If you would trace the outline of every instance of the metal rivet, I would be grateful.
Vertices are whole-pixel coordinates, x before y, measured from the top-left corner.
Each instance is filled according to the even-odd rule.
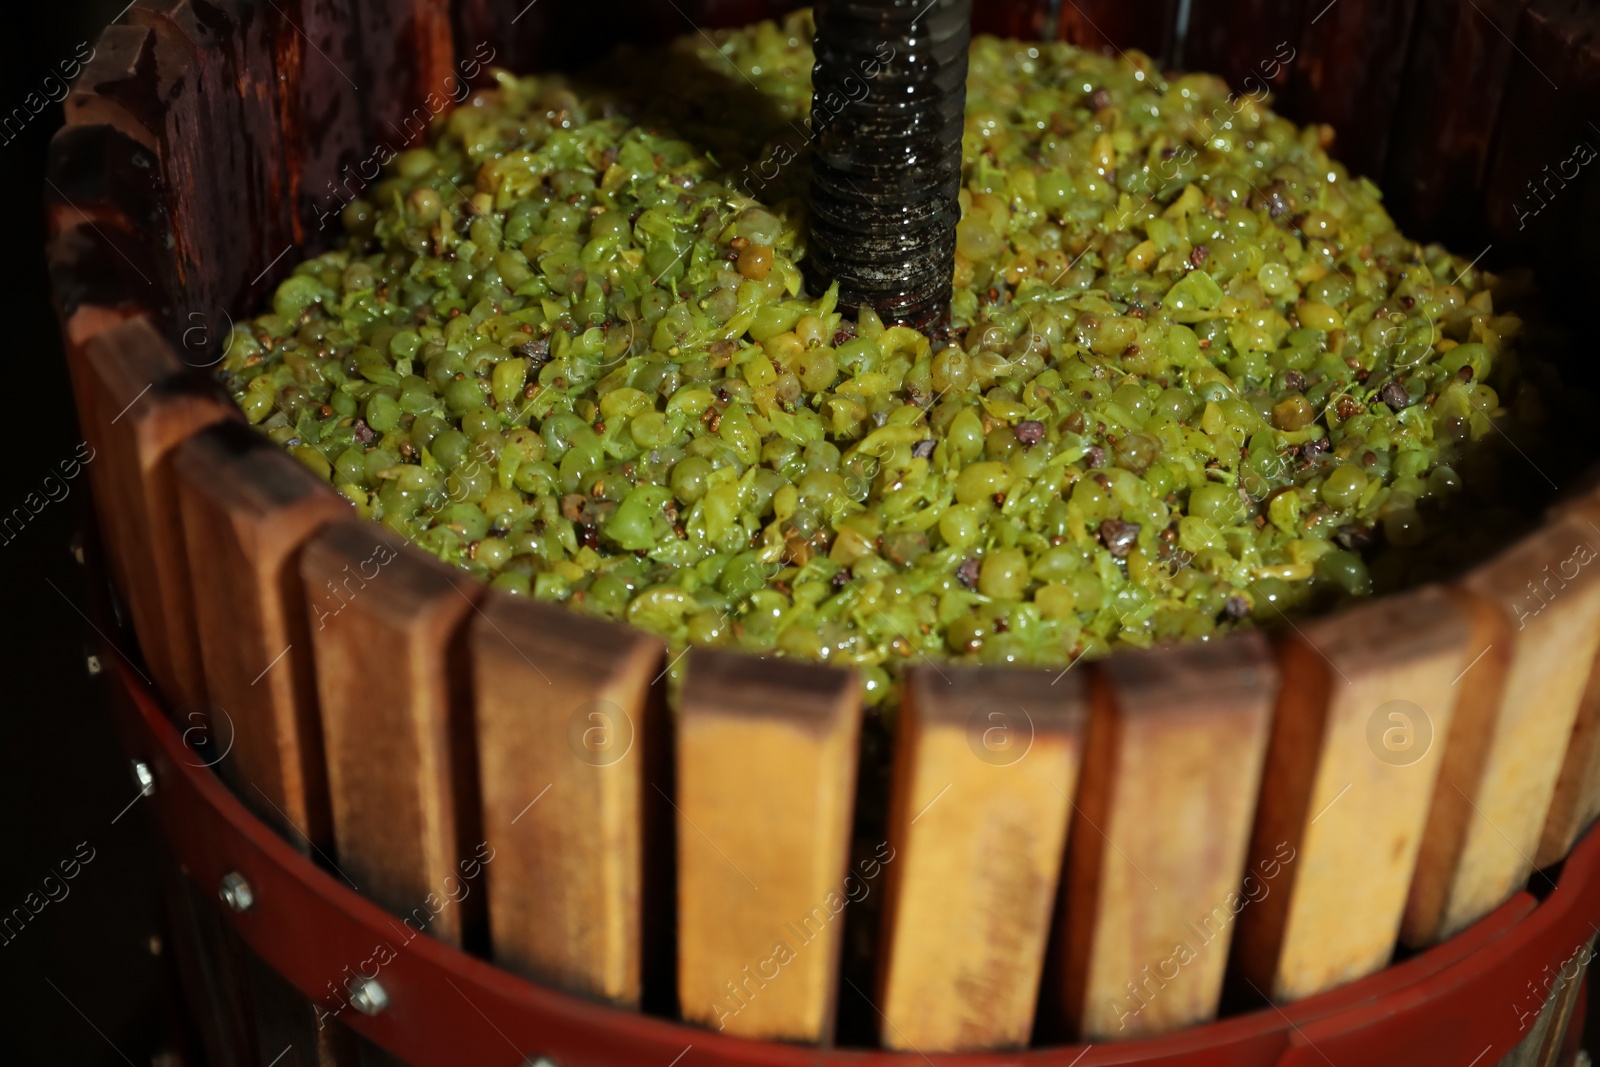
[[[232,911],[241,913],[250,909],[254,902],[253,891],[245,878],[237,872],[230,872],[223,877],[219,893],[220,898]]]
[[[86,655],[86,668],[90,676],[96,676],[102,672],[102,664],[98,656],[93,654]]]
[[[389,998],[380,983],[372,979],[363,979],[350,994],[350,1003],[360,1012],[369,1016],[375,1016],[386,1010],[389,1004]]]
[[[136,782],[140,788],[142,797],[151,797],[155,791],[155,778],[150,767],[144,761],[134,761],[132,765],[133,773]]]
[[[521,1067],[557,1067],[556,1062],[547,1057],[540,1056],[525,1058]]]

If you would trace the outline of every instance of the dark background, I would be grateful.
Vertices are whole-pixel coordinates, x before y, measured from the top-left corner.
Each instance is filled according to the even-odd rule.
[[[71,548],[87,514],[87,479],[78,477],[65,501],[48,504],[12,541],[0,534],[0,603],[6,611],[0,646],[6,685],[0,704],[6,724],[0,742],[0,918],[9,915],[33,893],[43,898],[45,878],[59,874],[62,861],[91,854],[61,900],[48,903],[12,940],[0,939],[0,1065],[151,1065],[169,1047],[183,1011],[173,1003],[170,957],[161,943],[160,844],[111,728],[101,683],[86,670],[86,655],[95,636],[86,618],[89,583]],[[9,395],[0,429],[0,514],[9,513],[81,445],[44,267],[44,155],[63,114],[58,102],[49,104],[13,139],[0,145],[0,169],[9,253],[0,299]],[[122,10],[127,0],[36,0],[6,6],[8,61],[0,65],[0,117],[56,85],[45,81]],[[1422,224],[1416,236],[1448,236],[1468,255],[1481,244],[1476,233],[1432,232]],[[1593,1049],[1598,1012],[1591,997],[1588,1047]],[[1559,237],[1563,229],[1554,213],[1540,223]],[[1526,248],[1513,258],[1543,262]],[[1394,189],[1403,219],[1405,189]],[[1580,207],[1600,199],[1572,197]]]
[[[148,812],[137,802],[113,825],[112,820],[138,795],[128,763],[118,750],[99,680],[89,676],[84,659],[94,633],[77,609],[87,609],[87,581],[70,548],[86,514],[88,480],[80,474],[64,501],[49,503],[14,539],[0,545],[0,674],[5,680],[0,712],[0,916],[20,907],[77,850],[94,858],[68,883],[65,898],[47,904],[10,942],[0,943],[0,1063],[22,1067],[45,1065],[149,1064],[164,1042],[163,994],[168,956],[158,955],[161,906],[156,877],[158,840]],[[0,467],[0,511],[9,512],[76,451],[80,441],[45,272],[42,204],[44,160],[50,137],[62,123],[62,106],[52,102],[0,151],[8,251],[0,301],[8,376],[1,436],[10,443]],[[7,60],[0,64],[0,115],[24,104],[27,94],[55,89],[44,81],[118,14],[126,0],[7,4]]]

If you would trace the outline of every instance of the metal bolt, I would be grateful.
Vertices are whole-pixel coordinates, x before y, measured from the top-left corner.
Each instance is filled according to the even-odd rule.
[[[350,1002],[359,1012],[369,1016],[375,1016],[386,1010],[389,1004],[389,998],[380,983],[373,979],[362,979],[351,993]]]
[[[86,668],[90,676],[96,676],[102,672],[102,664],[98,656],[93,654],[86,655]]]
[[[230,872],[223,877],[219,893],[221,899],[234,912],[241,913],[250,909],[254,902],[253,891],[245,878],[237,872]]]
[[[140,787],[142,796],[151,797],[155,791],[155,777],[150,767],[145,762],[136,760],[132,765],[133,773],[135,780]]]
[[[528,1057],[524,1059],[522,1067],[557,1067],[556,1062],[542,1055],[537,1057]]]

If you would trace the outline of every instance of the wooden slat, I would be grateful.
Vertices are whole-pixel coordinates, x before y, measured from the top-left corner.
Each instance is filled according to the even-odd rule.
[[[202,707],[206,691],[194,614],[187,557],[171,463],[174,448],[199,430],[220,420],[241,418],[236,408],[212,385],[187,373],[169,346],[143,317],[109,328],[90,341],[86,349],[88,408],[79,417],[95,425],[96,450],[87,464],[110,551],[125,588],[136,631],[153,680],[179,714]]]
[[[1466,670],[1402,927],[1403,942],[1423,947],[1465,928],[1521,888],[1529,873],[1600,637],[1600,562],[1593,557],[1599,540],[1586,522],[1568,517],[1531,534],[1458,582],[1457,591],[1471,611],[1473,631]]]
[[[285,193],[292,204],[295,242],[325,246],[344,232],[338,216],[346,203],[360,195],[371,201],[380,163],[399,151],[393,132],[367,145],[367,123],[360,83],[365,75],[353,0],[279,0],[263,10],[269,27],[276,82],[272,88],[281,122],[277,134],[283,143]]]
[[[350,505],[293,458],[248,426],[232,422],[198,433],[175,451],[174,475],[185,532],[215,743],[228,754],[218,767],[246,803],[303,850],[331,845],[331,826],[304,590],[297,569],[303,543],[325,524],[352,517]]]
[[[626,1006],[640,1004],[645,886],[644,814],[666,786],[651,774],[651,756],[667,741],[664,687],[651,685],[664,674],[664,643],[648,634],[518,598],[494,596],[472,624],[471,638],[485,838],[496,855],[489,885],[490,934],[495,962],[548,984]]]
[[[846,888],[844,884],[862,715],[857,674],[803,663],[695,649],[690,653],[679,721],[677,753],[678,810],[679,990],[682,1014],[688,1020],[737,1036],[815,1043],[831,1037]]]
[[[976,34],[990,34],[1006,38],[1041,40],[1045,29],[1050,6],[1049,0],[992,0],[974,4],[972,33]]]
[[[1123,55],[1130,49],[1137,49],[1152,57],[1159,68],[1170,60],[1175,46],[1178,0],[1073,0],[1060,6],[1058,17],[1059,38],[1083,48],[1113,55]]]
[[[455,105],[448,97],[456,73],[451,15],[449,0],[349,0],[360,30],[361,71],[353,76],[365,102],[368,144],[386,143],[398,151],[420,142],[425,135],[417,135],[414,130]]]
[[[266,271],[293,241],[292,206],[284,194],[282,141],[275,86],[269,83],[272,60],[267,17],[271,7],[240,0],[142,0],[127,12],[128,22],[152,29],[160,109],[157,117],[163,180],[167,190],[175,280],[170,287],[173,322],[181,324],[175,334],[197,323],[209,325],[215,336],[226,330],[224,313],[261,304],[272,282]]]
[[[1337,136],[1330,151],[1357,175],[1381,177],[1389,143],[1390,123],[1399,94],[1417,0],[1343,0],[1333,5],[1324,0],[1311,0],[1303,9],[1305,20],[1298,39],[1290,38],[1300,52],[1290,65],[1289,84],[1280,103],[1285,113],[1302,123],[1315,122],[1333,125]],[[1361,69],[1361,77],[1350,77],[1352,69]],[[1411,136],[1410,129],[1401,129],[1401,137]]]
[[[1114,656],[1092,674],[1092,710],[1064,881],[1061,1006],[1070,1025],[1088,1041],[1163,1033],[1211,1019],[1216,1014],[1234,918],[1242,900],[1241,884],[1278,674],[1265,639],[1250,633],[1209,645]]]
[[[1183,69],[1213,73],[1222,77],[1236,92],[1260,92],[1262,85],[1276,93],[1288,85],[1294,62],[1298,62],[1302,11],[1308,6],[1301,0],[1192,0],[1182,58]]]
[[[1590,668],[1539,843],[1534,859],[1536,868],[1546,867],[1565,857],[1578,837],[1600,814],[1600,654]],[[1552,516],[1558,518],[1570,516],[1585,525],[1596,538],[1600,538],[1600,491],[1591,486],[1578,498],[1552,509]]]
[[[301,562],[325,740],[336,856],[340,870],[360,891],[420,929],[450,943],[459,945],[481,895],[459,890],[480,843],[464,624],[485,586],[408,545],[387,529],[373,523],[351,522],[329,525],[306,545]]]
[[[1241,977],[1257,991],[1280,1002],[1304,998],[1383,968],[1392,954],[1458,692],[1452,685],[1464,665],[1470,628],[1464,612],[1440,589],[1426,589],[1343,611],[1329,619],[1301,624],[1280,641],[1281,685],[1247,869],[1264,894],[1240,913],[1234,956]],[[1278,851],[1286,845],[1294,859],[1285,863]]]
[[[1087,717],[1087,697],[1081,674],[927,666],[910,671],[899,720],[889,837],[887,895],[877,1004],[882,1013],[880,1042],[888,1048],[934,1052],[1026,1047],[1031,1033]]]
[[[1456,235],[1469,243],[1481,234],[1485,173],[1511,63],[1519,62],[1511,39],[1500,32],[1502,26],[1513,33],[1527,0],[1419,0],[1413,42],[1393,116],[1393,134],[1384,183],[1385,204],[1405,231],[1433,236]]]

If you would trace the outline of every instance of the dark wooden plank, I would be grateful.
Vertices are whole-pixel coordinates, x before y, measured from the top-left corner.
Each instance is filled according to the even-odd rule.
[[[1283,111],[1300,123],[1316,122],[1332,125],[1337,135],[1330,151],[1356,174],[1376,178],[1382,175],[1389,139],[1390,124],[1399,94],[1417,0],[1308,0],[1303,9],[1304,22],[1298,40],[1299,54],[1290,65],[1289,84],[1280,102]]]
[[[1300,50],[1302,10],[1309,5],[1303,0],[1193,0],[1180,64],[1186,69],[1220,75],[1236,92],[1259,93],[1263,87],[1277,94],[1287,85]]]
[[[459,946],[474,931],[482,897],[470,883],[482,874],[482,860],[469,673],[465,655],[465,623],[486,587],[410,545],[379,524],[351,521],[330,525],[308,542],[301,559],[325,743],[336,855],[340,870],[360,891],[401,917],[410,928]]]
[[[1158,69],[1170,62],[1176,41],[1178,0],[1061,0],[1058,19],[1058,32],[1061,39],[1090,50],[1119,55],[1135,49],[1154,59]]]
[[[283,155],[267,17],[272,9],[240,0],[146,0],[129,9],[129,21],[153,30],[158,94],[165,107],[159,117],[163,184],[167,188],[175,282],[169,286],[173,329],[179,333],[199,322],[220,332],[225,314],[262,303],[275,280],[267,269],[293,242],[290,207],[284,196]]]
[[[292,203],[295,242],[323,248],[342,233],[338,215],[349,201],[368,193],[383,163],[398,151],[383,139],[367,145],[369,133],[363,94],[357,83],[364,70],[354,0],[281,0],[267,9],[273,54],[275,104],[281,117],[285,191]]]
[[[1491,148],[1512,66],[1521,62],[1507,33],[1514,33],[1527,0],[1419,0],[1410,56],[1393,113],[1390,151],[1383,184],[1389,210],[1403,229],[1422,237],[1477,245],[1483,233],[1483,195]]]
[[[1051,3],[1047,0],[995,0],[973,4],[973,34],[990,34],[1001,37],[1033,40],[1042,39],[1047,26]]]
[[[110,552],[153,680],[179,717],[203,708],[206,690],[193,607],[192,588],[172,466],[173,451],[184,441],[207,426],[226,419],[241,420],[238,410],[216,387],[190,373],[146,318],[138,318],[102,331],[86,345],[86,409],[80,409],[80,419],[95,426],[95,452],[85,460]]]
[[[1509,64],[1504,102],[1494,136],[1493,157],[1485,186],[1488,238],[1494,245],[1494,258],[1536,265],[1541,284],[1555,301],[1582,300],[1600,280],[1600,269],[1587,249],[1600,235],[1600,181],[1595,164],[1600,146],[1600,11],[1571,0],[1536,0],[1525,9],[1514,33],[1520,54]]]
[[[226,754],[218,767],[247,805],[303,851],[328,850],[332,843],[321,726],[318,719],[306,606],[297,568],[304,542],[326,524],[352,517],[348,502],[260,433],[241,423],[230,423],[205,430],[177,448],[174,472],[194,586],[194,605],[217,744]]]
[[[346,0],[355,13],[361,56],[359,72],[349,72],[365,102],[367,144],[387,143],[398,150],[423,139],[427,123],[456,104],[450,93],[457,77],[454,39],[448,0]]]

